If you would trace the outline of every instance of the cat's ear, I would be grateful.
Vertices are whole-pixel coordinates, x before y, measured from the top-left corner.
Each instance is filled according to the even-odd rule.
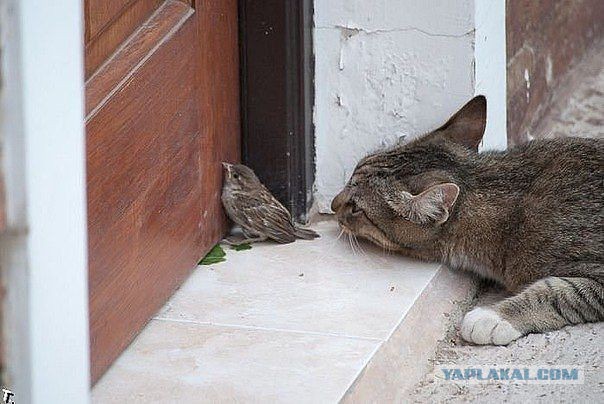
[[[454,142],[462,145],[472,150],[477,151],[479,145],[482,140],[486,126],[487,106],[486,97],[480,95],[475,97],[466,104],[441,127],[436,130],[439,136],[443,136]]]
[[[435,185],[429,188],[418,195],[413,196],[410,201],[409,220],[419,224],[433,223],[442,224],[448,220],[450,211],[456,201],[460,191],[459,187],[453,183],[446,183]]]
[[[447,221],[451,210],[456,201],[460,191],[459,187],[453,183],[445,183],[432,186],[418,195],[412,195],[404,191],[395,202],[391,197],[387,202],[395,211],[410,221],[419,224],[441,224]]]

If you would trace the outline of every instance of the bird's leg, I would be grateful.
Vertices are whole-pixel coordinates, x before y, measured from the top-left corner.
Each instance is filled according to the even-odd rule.
[[[244,238],[233,236],[232,236],[225,238],[223,241],[224,243],[233,246],[238,246],[243,244],[247,244],[257,242],[265,241],[267,238],[266,236],[244,237]]]
[[[223,241],[229,245],[235,246],[257,242],[265,241],[268,237],[255,234],[250,232],[245,229],[242,229],[243,234],[243,238],[235,236],[230,236]]]

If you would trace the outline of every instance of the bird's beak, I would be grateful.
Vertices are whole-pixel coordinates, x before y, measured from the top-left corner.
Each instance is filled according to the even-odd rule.
[[[224,162],[222,162],[222,165],[226,175],[229,176],[230,176],[232,165],[232,164]]]

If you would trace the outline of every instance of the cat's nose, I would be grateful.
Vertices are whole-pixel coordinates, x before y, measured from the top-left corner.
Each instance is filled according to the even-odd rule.
[[[331,207],[332,211],[337,213],[348,201],[350,197],[349,193],[345,190],[343,190],[332,200]]]

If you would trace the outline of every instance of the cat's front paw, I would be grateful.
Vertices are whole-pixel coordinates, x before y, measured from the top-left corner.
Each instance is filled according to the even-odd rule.
[[[510,322],[504,319],[495,311],[491,309],[478,307],[472,310],[466,314],[462,322],[461,329],[461,335],[466,341],[478,344],[506,345],[523,335]]]

